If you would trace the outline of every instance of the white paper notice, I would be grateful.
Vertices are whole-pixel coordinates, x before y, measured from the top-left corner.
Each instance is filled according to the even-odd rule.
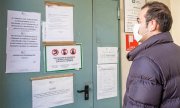
[[[140,11],[142,6],[144,5],[146,0],[124,0],[125,4],[125,32],[133,32],[133,27],[135,23],[136,25],[137,21],[138,15]]]
[[[33,108],[48,108],[62,105],[67,104],[73,103],[74,102],[73,89],[73,76],[68,76],[68,77],[50,78],[49,79],[35,80],[32,81],[32,96]]]
[[[8,14],[7,31],[7,43],[6,52],[13,50],[15,51],[22,50],[40,50],[40,15],[39,13],[29,12],[14,11],[8,10]]]
[[[67,69],[77,69],[81,68],[81,49],[80,45],[73,45],[71,46],[46,46],[46,57],[47,71],[66,70]]]
[[[117,96],[117,64],[106,64],[102,65],[97,65],[97,98],[98,100],[101,99],[115,97]]]
[[[72,41],[74,40],[73,33],[73,7],[69,6],[48,6],[47,4],[46,9],[46,36],[45,41]]]
[[[98,51],[98,64],[102,64],[113,63],[117,63],[118,61],[118,48],[116,47],[98,47],[97,51],[98,49],[97,53]]]
[[[16,11],[8,10],[7,30],[7,39],[6,52],[7,56],[6,61],[6,73],[13,73],[32,72],[39,72],[40,70],[40,19],[40,15],[39,13],[29,12]]]
[[[15,73],[30,72],[36,72],[40,70],[40,51],[11,51],[11,53],[7,53],[6,66],[6,73]]]

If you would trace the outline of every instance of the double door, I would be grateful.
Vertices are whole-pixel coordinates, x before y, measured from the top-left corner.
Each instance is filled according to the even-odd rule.
[[[32,93],[31,78],[38,76],[43,76],[55,74],[59,74],[74,73],[74,103],[55,107],[56,108],[120,108],[121,106],[120,68],[120,62],[117,63],[117,96],[98,100],[97,97],[97,52],[98,54],[97,47],[115,47],[119,48],[119,30],[120,32],[118,16],[119,2],[118,0],[53,0],[59,2],[64,2],[69,3],[74,5],[74,40],[78,43],[82,43],[82,69],[78,70],[72,70],[53,72],[45,72],[44,65],[44,58],[43,45],[41,45],[41,71],[37,73],[29,73],[7,74],[5,73],[6,55],[5,53],[6,51],[5,47],[6,43],[6,34],[7,10],[32,11],[41,13],[42,20],[45,20],[45,11],[44,0],[3,0],[0,9],[2,13],[0,15],[1,22],[0,29],[1,27],[0,46],[0,65],[1,63],[0,70],[0,108],[32,108]],[[88,86],[89,97],[86,101],[84,97],[85,93],[80,91],[86,89]]]

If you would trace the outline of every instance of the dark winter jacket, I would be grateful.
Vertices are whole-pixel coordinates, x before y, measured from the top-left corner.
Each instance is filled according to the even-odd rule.
[[[178,45],[174,44],[170,33],[169,32],[165,32],[151,37],[144,42],[140,45],[130,52],[129,52],[127,56],[128,60],[133,61],[130,70],[127,81],[126,87],[126,91],[124,99],[124,103],[123,108],[180,108],[180,48]]]

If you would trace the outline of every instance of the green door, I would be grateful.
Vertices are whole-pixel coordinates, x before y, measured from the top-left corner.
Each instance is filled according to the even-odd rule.
[[[52,72],[45,72],[44,63],[44,59],[43,44],[41,44],[41,68],[40,72],[36,73],[16,73],[7,74],[5,73],[6,65],[6,39],[7,17],[7,10],[11,10],[32,12],[36,12],[41,13],[41,20],[45,22],[45,9],[44,0],[2,0],[0,4],[0,65],[0,108],[32,108],[32,85],[31,78],[35,77],[60,74],[74,73],[74,103],[55,107],[56,108],[112,108],[119,108],[121,107],[120,70],[120,63],[118,63],[117,87],[118,89],[117,95],[118,96],[99,100],[97,100],[97,47],[119,47],[119,23],[118,16],[119,0],[48,0],[51,1],[70,3],[74,5],[74,39],[76,43],[82,43],[82,60],[83,64],[82,69],[78,70],[72,70]],[[89,100],[84,100],[84,93],[79,93],[76,91],[84,89],[85,85],[89,86]]]
[[[118,47],[119,49],[119,23],[118,16],[119,4],[118,0],[93,0],[93,81],[97,81],[97,66],[95,65],[99,64],[97,62],[97,47]],[[121,106],[120,93],[121,91],[119,87],[120,87],[120,78],[119,80],[120,73],[119,75],[120,71],[118,67],[118,86],[118,93],[117,97],[110,98],[99,100],[97,100],[97,92],[94,92],[94,108],[120,108]],[[97,84],[98,83],[94,82],[94,89],[97,90]],[[119,67],[121,66],[118,63]]]

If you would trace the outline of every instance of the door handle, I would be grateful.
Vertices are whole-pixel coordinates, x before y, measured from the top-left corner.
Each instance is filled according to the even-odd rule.
[[[84,90],[77,90],[78,93],[84,93],[84,100],[89,100],[89,85],[85,85]]]

